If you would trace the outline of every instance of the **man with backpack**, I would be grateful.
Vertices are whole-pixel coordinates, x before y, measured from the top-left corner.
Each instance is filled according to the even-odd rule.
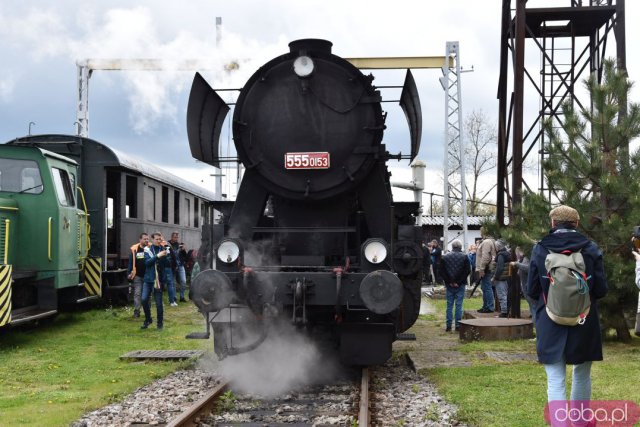
[[[602,252],[596,244],[576,230],[580,217],[576,210],[566,205],[561,205],[550,211],[551,227],[550,233],[542,238],[532,250],[526,293],[537,302],[536,315],[537,350],[539,361],[544,364],[547,375],[547,385],[548,401],[561,405],[566,403],[565,373],[567,364],[574,365],[570,400],[575,401],[589,401],[591,396],[591,376],[590,372],[592,361],[603,360],[601,331],[596,300],[605,296],[607,292],[607,284],[604,269]]]

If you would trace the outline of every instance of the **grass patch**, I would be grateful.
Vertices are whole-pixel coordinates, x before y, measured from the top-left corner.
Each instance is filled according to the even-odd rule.
[[[461,344],[455,348],[464,354],[467,359],[474,363],[469,367],[449,367],[425,369],[420,372],[434,382],[446,400],[458,406],[458,417],[461,421],[478,427],[497,426],[510,426],[529,427],[545,425],[543,418],[543,410],[546,403],[546,376],[543,366],[537,362],[521,361],[508,363],[498,362],[485,356],[485,351],[492,351],[536,354],[535,341],[525,340],[511,341],[479,341]],[[594,362],[592,369],[592,400],[629,400],[640,403],[640,388],[634,387],[640,352],[640,338],[635,337],[627,344],[604,340],[604,362]],[[446,303],[441,300],[429,300],[436,307],[435,320],[430,327],[443,323]],[[465,298],[465,309],[470,310],[475,309],[474,299],[470,302]],[[567,378],[571,377],[571,368],[568,368]],[[568,391],[571,385],[569,379],[567,386]]]
[[[0,424],[4,426],[23,425],[54,426],[66,426],[87,412],[119,400],[136,389],[168,374],[191,365],[193,361],[169,362],[143,362],[121,361],[118,357],[132,350],[207,349],[212,346],[210,341],[184,339],[186,334],[204,328],[202,318],[192,303],[183,303],[178,307],[171,307],[165,302],[164,331],[158,331],[153,324],[148,330],[141,330],[142,318],[133,319],[131,308],[94,309],[86,312],[61,314],[54,322],[39,327],[6,329],[0,335]],[[152,313],[155,321],[155,309],[152,305]]]

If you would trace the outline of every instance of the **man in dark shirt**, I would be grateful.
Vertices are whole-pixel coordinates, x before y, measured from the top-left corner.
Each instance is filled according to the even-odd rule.
[[[440,272],[446,287],[446,297],[447,301],[446,316],[446,331],[449,332],[452,328],[452,314],[454,301],[456,306],[455,311],[455,320],[456,330],[458,330],[460,321],[462,317],[462,307],[467,279],[470,272],[470,263],[467,255],[462,252],[462,243],[458,240],[452,241],[452,251],[442,256]]]
[[[168,243],[172,246],[171,257],[171,266],[177,289],[179,291],[180,301],[185,303],[186,277],[185,265],[187,261],[187,252],[184,243],[179,242],[179,232],[173,232]]]
[[[442,279],[440,271],[440,263],[442,256],[442,251],[436,239],[433,239],[431,243],[431,260],[434,278],[436,283],[441,283]]]
[[[128,280],[133,283],[134,295],[134,317],[140,317],[141,297],[145,271],[144,254],[144,250],[149,244],[149,235],[146,233],[141,233],[139,237],[139,242],[131,246],[128,261]]]

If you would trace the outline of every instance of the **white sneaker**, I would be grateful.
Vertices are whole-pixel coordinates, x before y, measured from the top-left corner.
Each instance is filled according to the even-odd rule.
[[[179,305],[175,302],[169,304],[171,305],[169,306],[176,307]]]

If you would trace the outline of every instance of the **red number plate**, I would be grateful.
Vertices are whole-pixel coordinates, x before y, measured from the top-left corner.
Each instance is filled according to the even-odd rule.
[[[330,166],[330,154],[327,152],[298,152],[294,153],[286,153],[284,159],[285,169],[328,169]]]

